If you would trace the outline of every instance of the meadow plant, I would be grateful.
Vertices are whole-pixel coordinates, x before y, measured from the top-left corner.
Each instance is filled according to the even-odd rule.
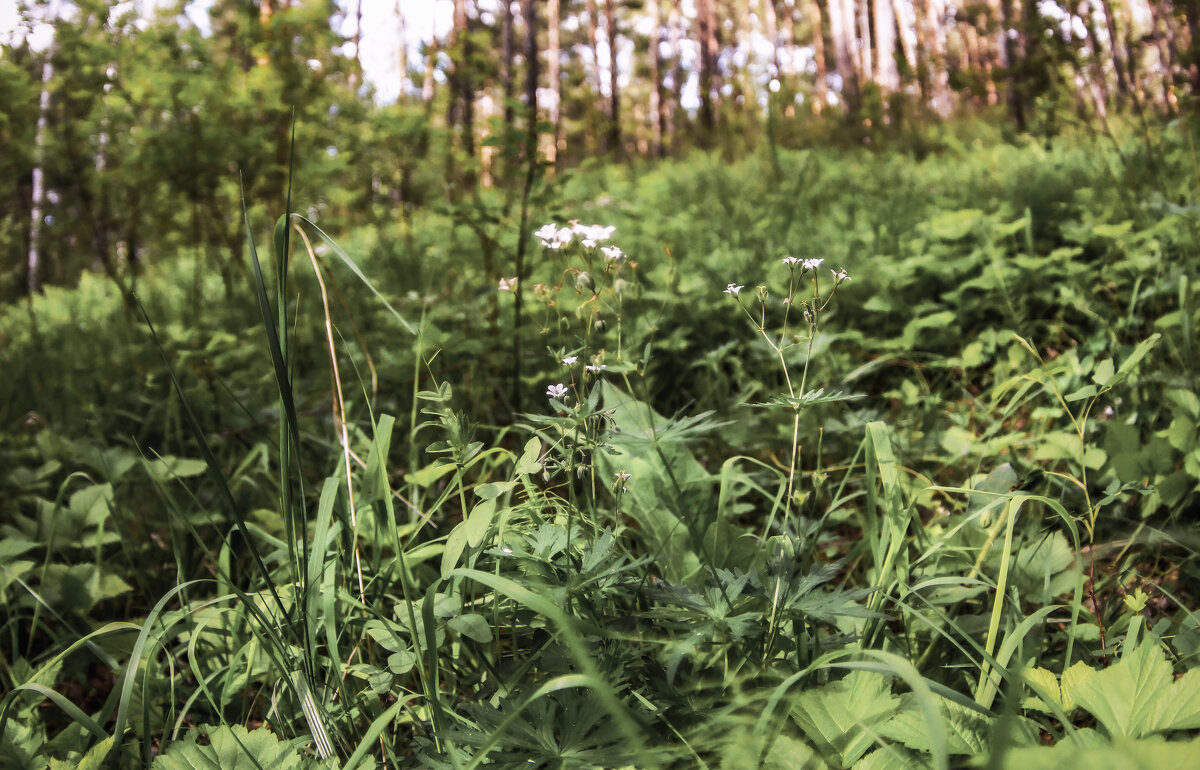
[[[820,278],[823,258],[802,259],[788,255],[780,260],[788,271],[786,289],[779,300],[775,301],[766,285],[758,285],[751,300],[747,300],[743,294],[744,285],[729,283],[723,292],[732,296],[756,332],[772,351],[779,365],[787,391],[762,406],[784,406],[793,412],[784,511],[785,530],[789,527],[792,508],[796,492],[796,481],[801,449],[799,441],[800,414],[802,409],[821,401],[836,400],[825,396],[823,390],[807,391],[809,369],[822,315],[832,302],[840,286],[851,278],[845,269],[831,270],[831,284],[823,291]],[[787,352],[797,344],[806,347],[798,381],[794,382]],[[797,315],[803,319],[802,324],[795,321]]]

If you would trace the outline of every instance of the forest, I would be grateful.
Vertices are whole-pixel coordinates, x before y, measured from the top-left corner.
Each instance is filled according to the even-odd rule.
[[[1190,768],[1200,755],[1200,174],[1200,1],[1134,0],[9,0],[0,11],[0,768],[37,768],[897,768]]]

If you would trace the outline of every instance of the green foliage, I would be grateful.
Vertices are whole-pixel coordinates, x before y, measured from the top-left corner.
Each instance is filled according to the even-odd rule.
[[[0,315],[5,360],[0,592],[4,592],[0,761],[19,767],[98,763],[134,766],[946,767],[985,761],[995,766],[1184,764],[1200,726],[1195,571],[1196,458],[1194,212],[1156,198],[1110,148],[1081,140],[1041,147],[971,145],[930,160],[812,150],[729,164],[703,155],[636,173],[612,166],[537,182],[536,217],[611,223],[624,257],[572,240],[554,249],[531,243],[518,323],[512,290],[517,221],[497,194],[444,211],[414,210],[402,227],[369,227],[341,245],[299,215],[279,219],[268,249],[251,237],[231,291],[198,250],[140,274],[137,292],[155,337],[110,284],[91,275]],[[259,227],[253,209],[228,219],[253,237]],[[526,353],[515,384],[510,357],[515,339]],[[1162,151],[1183,151],[1184,138],[1166,132]],[[1187,190],[1187,180],[1163,176],[1156,188]],[[528,411],[512,414],[514,385]],[[736,300],[722,289],[745,280]]]

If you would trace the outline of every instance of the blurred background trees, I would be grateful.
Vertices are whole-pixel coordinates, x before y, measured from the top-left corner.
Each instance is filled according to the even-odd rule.
[[[13,300],[50,283],[70,283],[84,270],[103,272],[125,289],[134,288],[142,265],[185,248],[201,255],[196,268],[218,272],[231,293],[245,241],[238,197],[277,214],[285,192],[293,113],[298,170],[294,200],[330,230],[401,223],[411,208],[469,200],[485,188],[516,189],[528,154],[522,133],[539,130],[538,155],[547,167],[569,168],[591,158],[637,160],[708,148],[736,156],[763,146],[797,147],[825,141],[891,147],[954,117],[979,114],[1019,131],[1049,136],[1062,121],[1090,122],[1104,132],[1112,116],[1130,114],[1143,120],[1192,110],[1200,79],[1197,45],[1200,2],[1085,0],[1067,3],[1008,0],[376,0],[391,18],[390,28],[365,32],[394,38],[394,66],[382,72],[364,68],[364,0],[233,0],[113,3],[96,0],[20,0],[0,52],[0,299]],[[530,42],[537,49],[536,90],[529,86]],[[530,92],[535,94],[537,120],[529,121]]]

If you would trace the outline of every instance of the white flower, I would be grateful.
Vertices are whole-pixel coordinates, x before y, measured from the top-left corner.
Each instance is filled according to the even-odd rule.
[[[626,471],[622,470],[614,474],[614,480],[621,482],[626,481],[631,478],[631,474]]]
[[[577,356],[572,355],[564,357],[561,361],[563,365],[568,366],[574,365],[578,360]]]
[[[607,259],[616,261],[625,257],[624,252],[618,247],[613,246],[609,247],[601,247],[601,251]]]
[[[551,241],[557,236],[558,228],[554,223],[550,223],[543,226],[533,233],[534,236],[541,240],[544,246],[549,246]]]
[[[843,268],[838,271],[831,270],[835,280],[838,282],[840,282],[852,279],[851,278],[844,268]]]
[[[517,277],[510,278],[504,278],[502,277],[499,282],[498,291],[514,291],[517,283]]]
[[[732,283],[731,282],[723,292],[733,296],[737,296],[740,292],[744,286]]]
[[[816,259],[805,259],[802,266],[804,270],[814,270],[820,266],[824,261],[823,257]]]
[[[598,373],[603,371],[607,369],[607,365],[602,364],[598,365],[585,365],[585,371],[589,373]]]
[[[556,399],[561,399],[568,393],[567,386],[561,383],[557,383],[548,387],[546,394],[549,398]]]
[[[572,227],[573,233],[580,236],[584,245],[589,248],[593,248],[600,242],[608,240],[615,230],[615,226],[591,225],[585,225],[576,223]]]
[[[787,256],[782,259],[782,264],[791,268],[795,267],[796,265],[800,263],[799,259],[793,256]]]

